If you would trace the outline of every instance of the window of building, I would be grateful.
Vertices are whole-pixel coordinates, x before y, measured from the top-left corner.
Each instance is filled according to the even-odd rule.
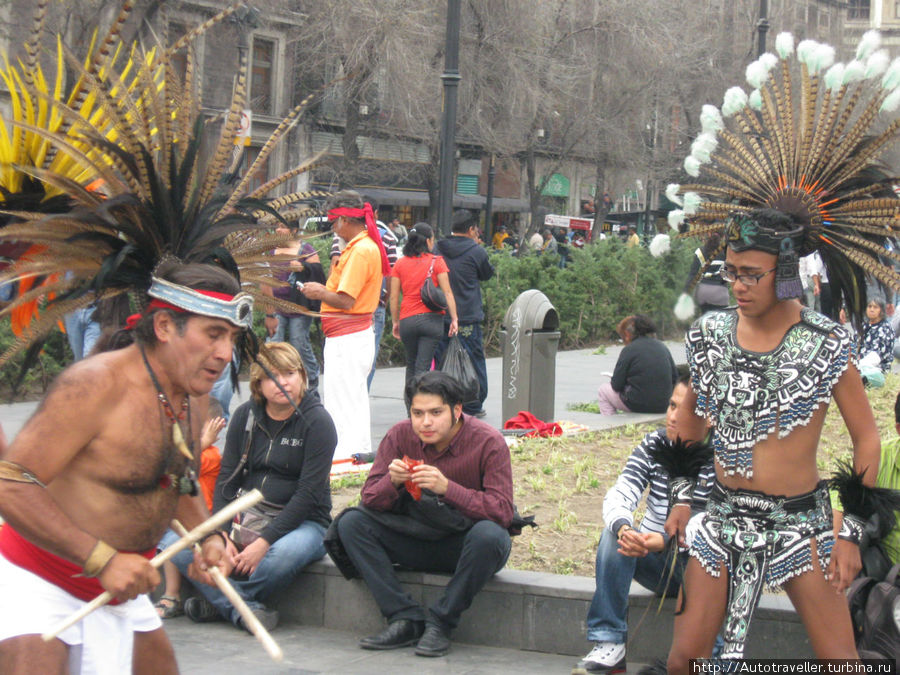
[[[895,0],[894,7],[895,11],[894,12],[894,17],[900,19],[900,0]]]
[[[173,54],[170,59],[179,80],[183,82],[187,71],[187,51],[188,47],[185,47]],[[187,33],[187,28],[184,23],[170,22],[168,28],[168,39],[170,45],[175,43],[176,41]]]
[[[245,175],[259,154],[261,146],[246,146],[244,150],[240,171],[241,176]],[[268,158],[249,182],[247,192],[251,192],[265,183],[268,179]]]
[[[251,75],[250,98],[251,108],[254,112],[267,115],[273,114],[273,105],[272,96],[275,49],[275,41],[254,37],[253,42]]]
[[[848,4],[847,17],[850,20],[868,20],[870,17],[870,0],[849,0]]]
[[[478,175],[457,174],[457,187],[456,192],[460,194],[478,195],[479,177]]]

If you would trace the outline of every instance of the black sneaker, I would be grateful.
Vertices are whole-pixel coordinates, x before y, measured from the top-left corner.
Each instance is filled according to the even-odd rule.
[[[184,614],[195,623],[204,623],[223,620],[218,610],[205,598],[201,596],[195,596],[187,599],[184,603]]]
[[[267,631],[271,631],[275,629],[279,622],[279,614],[277,610],[262,607],[252,608],[252,612]],[[237,627],[241,628],[252,634],[252,632],[245,622],[243,617],[239,617],[236,623]]]

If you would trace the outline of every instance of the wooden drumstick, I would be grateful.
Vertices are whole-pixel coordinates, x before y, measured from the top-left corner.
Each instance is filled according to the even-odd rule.
[[[236,514],[247,509],[261,501],[264,495],[258,490],[254,489],[233,502],[190,531],[187,536],[179,540],[150,560],[151,567],[158,568],[165,562],[182,550],[192,545],[225,523],[233,519]],[[109,603],[114,598],[111,593],[105,591],[79,610],[75,612],[49,631],[41,636],[44,642],[48,642],[56,638],[65,630],[78,622],[92,612]]]
[[[249,630],[262,644],[269,655],[274,661],[280,662],[284,659],[282,650],[256,616],[216,565],[207,570],[219,589],[239,613]],[[187,532],[183,525],[178,520],[172,520],[172,527],[180,536],[185,536]],[[200,545],[195,542],[194,547],[196,552],[200,552]]]

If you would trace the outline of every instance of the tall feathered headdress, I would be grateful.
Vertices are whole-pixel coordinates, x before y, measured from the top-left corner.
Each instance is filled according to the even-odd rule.
[[[85,179],[80,181],[49,171],[37,172],[42,180],[68,196],[77,206],[69,213],[11,224],[0,233],[1,238],[27,241],[42,247],[40,254],[20,259],[0,276],[0,281],[42,277],[53,271],[66,270],[54,283],[18,297],[10,307],[55,293],[39,320],[30,325],[16,345],[0,358],[0,364],[47,332],[60,316],[99,299],[135,291],[141,302],[147,292],[158,300],[163,292],[153,274],[158,264],[165,259],[216,264],[239,278],[242,266],[246,271],[243,290],[251,296],[262,292],[257,284],[279,285],[268,265],[274,258],[262,255],[285,238],[264,235],[258,228],[279,218],[278,208],[311,197],[312,193],[298,192],[267,201],[266,194],[312,167],[312,159],[251,190],[251,180],[262,169],[275,146],[297,122],[309,99],[294,108],[268,139],[243,177],[233,174],[242,150],[235,142],[245,101],[248,58],[243,49],[231,105],[218,122],[221,128],[213,149],[201,148],[208,119],[202,114],[192,52],[187,50],[185,76],[179,75],[171,58],[195,38],[234,12],[237,5],[230,7],[168,46],[150,50],[135,48],[127,72],[106,60],[97,68],[85,68],[67,52],[69,64],[79,76],[79,95],[93,99],[103,115],[87,119],[68,105],[31,91],[64,120],[59,131],[32,129],[81,168]],[[307,311],[267,296],[267,303],[294,312]],[[87,180],[102,186],[99,192],[86,189]],[[189,295],[181,300],[192,307]]]
[[[709,105],[702,107],[701,130],[684,162],[685,171],[699,181],[688,185],[671,185],[666,193],[683,207],[670,213],[669,222],[677,230],[686,220],[691,237],[723,230],[729,246],[765,249],[777,254],[776,288],[781,298],[798,294],[797,257],[819,251],[827,268],[836,309],[844,302],[851,313],[860,317],[865,307],[866,274],[891,289],[900,290],[900,278],[889,261],[900,261],[900,256],[884,244],[900,230],[900,202],[892,192],[893,179],[876,162],[897,139],[900,123],[896,112],[900,102],[900,59],[890,60],[876,31],[865,34],[853,61],[836,64],[834,48],[807,39],[794,47],[793,37],[785,32],[776,37],[777,56],[768,52],[747,67],[746,78],[752,89],[749,95],[740,86],[727,90],[721,110]],[[790,217],[793,227],[769,229],[751,214],[760,209],[773,209]]]
[[[49,172],[63,180],[87,183],[92,175],[65,154],[57,153],[45,136],[46,132],[59,133],[65,124],[64,118],[49,101],[64,99],[63,45],[57,40],[55,74],[48,79],[39,61],[38,56],[49,0],[40,0],[36,4],[29,34],[24,43],[22,60],[11,63],[5,56],[0,74],[10,98],[10,116],[0,122],[0,229],[13,222],[42,214],[67,212],[74,206],[69,195],[61,189],[42,180],[41,176]],[[86,70],[98,70],[101,50],[110,56],[106,59],[115,62],[122,50],[117,37],[122,22],[127,16],[127,12],[120,14],[102,41],[92,41],[83,65]],[[37,254],[43,249],[26,241],[7,240],[0,242],[0,270],[6,269],[10,261]],[[37,300],[17,304],[11,315],[13,332],[18,336],[36,315],[38,308]],[[94,100],[79,95],[77,84],[65,98],[72,111],[88,119],[99,114]],[[21,293],[55,280],[56,274],[20,280],[17,291]]]

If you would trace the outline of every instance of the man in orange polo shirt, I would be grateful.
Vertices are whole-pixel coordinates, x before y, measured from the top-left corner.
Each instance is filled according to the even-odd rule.
[[[366,379],[374,357],[374,336],[372,328],[372,316],[378,304],[383,278],[391,270],[376,227],[373,209],[356,191],[344,190],[333,195],[328,202],[328,217],[334,232],[347,243],[340,256],[332,266],[326,285],[312,282],[305,284],[302,291],[310,299],[321,300],[322,327],[325,338],[323,356],[325,371],[322,387],[323,403],[335,423],[338,439],[333,459],[344,459],[355,453],[371,452],[370,413]]]

